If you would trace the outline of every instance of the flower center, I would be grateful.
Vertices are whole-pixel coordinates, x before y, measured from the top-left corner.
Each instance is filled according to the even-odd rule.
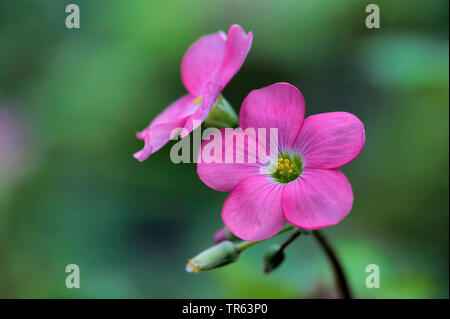
[[[280,154],[277,161],[276,166],[277,170],[272,173],[272,177],[277,181],[284,184],[293,181],[298,178],[301,173],[303,169],[303,163],[299,155],[291,155],[286,153],[284,154]]]

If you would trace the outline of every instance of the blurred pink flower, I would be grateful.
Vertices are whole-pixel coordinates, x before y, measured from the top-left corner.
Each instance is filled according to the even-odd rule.
[[[6,185],[12,185],[28,173],[31,163],[37,161],[38,157],[34,148],[34,144],[30,140],[30,131],[25,119],[17,106],[7,106],[4,102],[0,101],[0,189]],[[33,161],[29,161],[29,152],[33,154]]]
[[[144,148],[133,155],[137,159],[142,162],[163,146],[170,140],[172,131],[179,127],[185,128],[180,134],[182,138],[194,129],[207,118],[211,108],[215,103],[224,88],[241,67],[250,49],[252,41],[252,33],[245,34],[244,30],[238,25],[232,25],[229,30],[227,35],[222,31],[202,37],[192,44],[184,56],[181,65],[181,73],[182,81],[189,93],[180,98],[170,105],[152,121],[148,127],[142,131],[137,133],[137,137],[145,142]]]
[[[278,233],[287,222],[303,229],[317,229],[337,224],[350,212],[353,201],[353,195],[350,183],[341,171],[337,169],[355,159],[362,150],[365,140],[363,123],[354,115],[344,112],[333,112],[314,115],[304,119],[305,105],[303,97],[298,89],[288,83],[279,83],[251,92],[243,102],[239,117],[240,127],[244,130],[248,128],[278,128],[278,153],[267,163],[256,162],[228,163],[224,161],[208,163],[199,160],[197,167],[198,175],[204,183],[215,190],[231,192],[223,205],[222,218],[225,224],[232,233],[244,240],[254,241],[267,239]],[[237,158],[237,151],[235,147],[224,147],[222,157]],[[215,138],[202,144],[202,151],[208,143],[214,143]],[[248,139],[255,138],[242,131],[235,135],[245,134]],[[245,149],[252,143],[248,140]],[[261,143],[254,141],[259,148]]]

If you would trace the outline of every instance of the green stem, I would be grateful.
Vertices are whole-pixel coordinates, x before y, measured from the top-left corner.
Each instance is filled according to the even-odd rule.
[[[255,241],[253,242],[243,241],[235,245],[237,250],[239,253],[250,247],[251,247],[263,241]],[[286,232],[291,230],[295,228],[293,225],[286,225],[283,229],[274,236],[275,237]]]
[[[349,286],[347,282],[346,276],[334,250],[324,235],[319,231],[317,230],[312,232],[313,235],[317,240],[325,252],[334,270],[337,283],[339,291],[340,291],[341,295],[344,299],[351,299],[352,295]]]
[[[286,248],[288,246],[298,238],[302,233],[300,230],[296,230],[281,246],[280,248],[280,252],[284,251]]]

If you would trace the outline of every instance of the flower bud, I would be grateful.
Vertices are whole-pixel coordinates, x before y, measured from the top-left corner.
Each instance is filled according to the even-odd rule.
[[[240,239],[237,237],[226,228],[224,227],[222,228],[221,228],[214,234],[212,239],[214,243],[219,243],[226,240],[235,241]]]
[[[280,266],[283,261],[284,261],[285,257],[284,251],[282,250],[280,245],[273,245],[269,247],[269,248],[265,253],[263,258],[264,262],[263,273],[267,274],[271,272]]]
[[[209,114],[207,118],[205,119],[204,124],[206,127],[223,128],[234,128],[238,126],[239,119],[236,113],[230,104],[225,99],[221,94],[216,103],[212,106]]]
[[[236,248],[234,244],[230,241],[226,240],[202,252],[195,257],[189,260],[186,266],[186,272],[192,272],[197,273],[200,271],[208,270],[224,266],[237,260],[239,256],[239,253]]]

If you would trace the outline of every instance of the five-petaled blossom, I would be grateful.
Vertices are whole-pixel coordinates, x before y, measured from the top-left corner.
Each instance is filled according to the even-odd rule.
[[[212,106],[216,103],[223,89],[241,67],[250,49],[252,41],[252,33],[245,34],[244,30],[239,25],[232,25],[229,30],[227,35],[222,31],[202,37],[192,44],[184,56],[181,65],[181,73],[182,81],[188,93],[174,102],[155,118],[146,129],[136,134],[138,138],[144,140],[145,144],[143,149],[133,155],[137,160],[143,161],[166,144],[172,137],[173,132],[178,128],[184,128],[180,134],[182,138],[194,129],[207,118]]]
[[[245,133],[245,129],[278,128],[278,153],[268,162],[257,161],[253,163],[247,162],[240,163],[236,160],[232,163],[222,160],[209,162],[201,161],[197,164],[198,175],[205,184],[218,191],[231,192],[222,207],[222,219],[231,232],[245,240],[254,241],[267,239],[278,233],[287,222],[303,229],[317,229],[337,224],[350,212],[353,201],[353,194],[351,186],[344,174],[337,168],[347,164],[358,156],[362,149],[365,141],[364,124],[354,115],[344,112],[334,112],[317,114],[304,119],[305,105],[303,97],[298,89],[288,83],[279,83],[251,92],[243,102],[239,117],[241,132],[236,133],[236,140],[241,133],[248,142],[241,144],[245,154],[253,136]],[[229,156],[236,157],[237,147],[222,147],[222,158]],[[206,146],[217,139],[216,138],[203,142],[201,155]],[[227,134],[214,134],[224,139]],[[261,141],[255,141],[259,148]]]

